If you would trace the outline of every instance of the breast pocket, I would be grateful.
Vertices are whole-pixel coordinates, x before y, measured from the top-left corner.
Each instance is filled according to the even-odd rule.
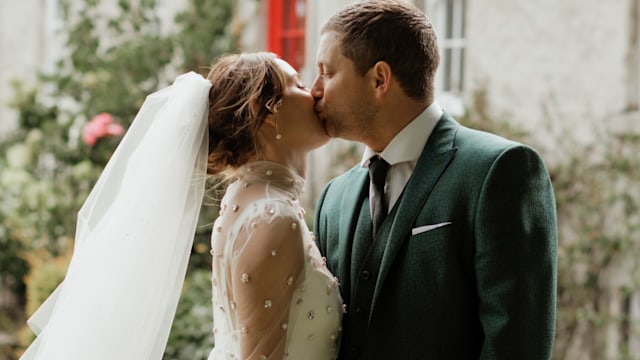
[[[456,228],[456,224],[452,222],[449,221],[445,222],[440,222],[429,224],[417,225],[412,228],[411,233],[410,242],[415,243],[426,243],[422,245],[428,245],[427,243],[439,242],[442,241],[455,240]]]
[[[450,222],[444,222],[433,224],[419,226],[412,229],[412,235],[417,235],[431,231],[435,230],[442,227],[448,226],[452,224],[452,222],[448,221]]]
[[[458,232],[455,223],[438,223],[433,225],[422,225],[414,227],[413,235],[409,238],[408,245],[408,255],[416,262],[422,265],[423,271],[427,271],[436,276],[436,282],[439,283],[453,272],[458,272],[464,255],[462,240],[457,236]]]

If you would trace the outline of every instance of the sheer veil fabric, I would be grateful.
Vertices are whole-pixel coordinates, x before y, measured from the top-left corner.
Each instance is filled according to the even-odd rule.
[[[204,190],[208,145],[207,130],[207,110],[210,82],[194,72],[177,77],[172,85],[148,96],[127,133],[116,150],[78,214],[74,253],[64,281],[27,322],[38,336],[21,359],[71,360],[160,359],[164,351],[182,287]]]

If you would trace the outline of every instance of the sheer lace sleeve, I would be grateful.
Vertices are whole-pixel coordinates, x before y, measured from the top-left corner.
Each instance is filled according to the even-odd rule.
[[[244,223],[244,229],[236,239],[231,264],[231,283],[230,290],[232,304],[236,305],[237,323],[240,329],[239,339],[243,359],[283,359],[287,336],[288,320],[293,291],[303,279],[304,255],[302,232],[303,226],[287,202],[272,201],[263,206],[256,206],[256,214]]]

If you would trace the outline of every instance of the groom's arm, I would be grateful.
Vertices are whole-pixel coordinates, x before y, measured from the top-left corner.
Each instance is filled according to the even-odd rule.
[[[485,336],[480,359],[550,359],[555,331],[557,263],[557,231],[555,202],[551,183],[545,165],[536,152],[525,146],[518,145],[505,150],[496,159],[488,173],[481,191],[475,224],[476,244],[475,264],[479,299],[479,314]]]

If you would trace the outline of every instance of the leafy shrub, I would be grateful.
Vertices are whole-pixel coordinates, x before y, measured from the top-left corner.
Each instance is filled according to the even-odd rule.
[[[167,347],[165,351],[164,360],[206,360],[214,345],[212,311],[212,304],[211,271],[199,269],[190,272],[186,278],[176,315],[171,331]]]

